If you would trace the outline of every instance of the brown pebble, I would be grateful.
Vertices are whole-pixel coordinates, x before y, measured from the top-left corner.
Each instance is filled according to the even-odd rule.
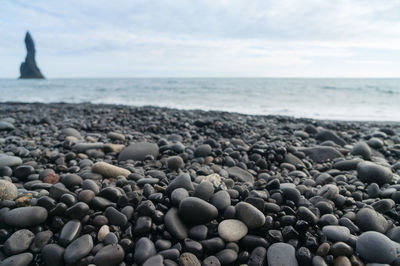
[[[208,156],[206,157],[205,158],[205,164],[207,164],[211,163],[214,159],[212,156]]]
[[[327,255],[328,254],[330,250],[330,246],[329,243],[325,242],[321,244],[318,248],[316,252],[316,254],[323,257]]]
[[[60,179],[59,175],[58,175],[54,173],[49,173],[43,180],[44,183],[54,184],[58,183]]]
[[[351,256],[350,260],[353,266],[363,266],[365,265],[358,257],[353,255],[354,256]]]
[[[15,200],[15,201],[17,205],[17,206],[22,207],[27,207],[31,206],[32,195],[33,194],[29,193],[27,194],[26,194]]]
[[[336,258],[335,258],[334,262],[334,266],[352,266],[352,265],[349,259],[345,256],[340,256]]]
[[[182,254],[179,259],[179,265],[182,266],[201,266],[200,262],[199,261],[195,255],[191,253],[186,252]]]

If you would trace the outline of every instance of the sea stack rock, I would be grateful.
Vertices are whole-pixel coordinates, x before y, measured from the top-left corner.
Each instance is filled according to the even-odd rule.
[[[25,38],[25,43],[27,51],[27,55],[25,59],[25,62],[22,63],[20,67],[20,78],[23,79],[44,79],[44,77],[37,66],[35,60],[35,48],[33,40],[29,32],[27,32]]]

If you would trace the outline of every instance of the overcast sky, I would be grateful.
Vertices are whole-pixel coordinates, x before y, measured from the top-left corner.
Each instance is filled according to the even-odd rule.
[[[114,0],[78,0],[60,1],[2,0],[0,12],[0,78],[14,78],[19,76],[19,65],[25,58],[24,35],[29,29],[36,44],[38,66],[47,78],[66,77],[400,77],[400,1],[392,0],[204,0]]]

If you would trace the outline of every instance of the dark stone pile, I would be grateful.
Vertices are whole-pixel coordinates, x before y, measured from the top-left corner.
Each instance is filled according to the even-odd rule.
[[[269,116],[251,116],[219,112],[185,111],[148,107],[143,108],[82,104],[9,104],[0,105],[0,265],[108,265],[167,265],[270,265],[363,265],[369,263],[400,265],[400,181],[400,124],[382,123],[330,122]]]

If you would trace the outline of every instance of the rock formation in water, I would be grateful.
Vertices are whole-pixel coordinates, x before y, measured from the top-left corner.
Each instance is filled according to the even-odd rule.
[[[25,43],[27,51],[27,55],[25,59],[25,62],[22,63],[20,67],[20,78],[23,79],[44,79],[44,77],[40,71],[36,64],[35,57],[35,48],[33,40],[29,32],[27,32],[25,38]]]

